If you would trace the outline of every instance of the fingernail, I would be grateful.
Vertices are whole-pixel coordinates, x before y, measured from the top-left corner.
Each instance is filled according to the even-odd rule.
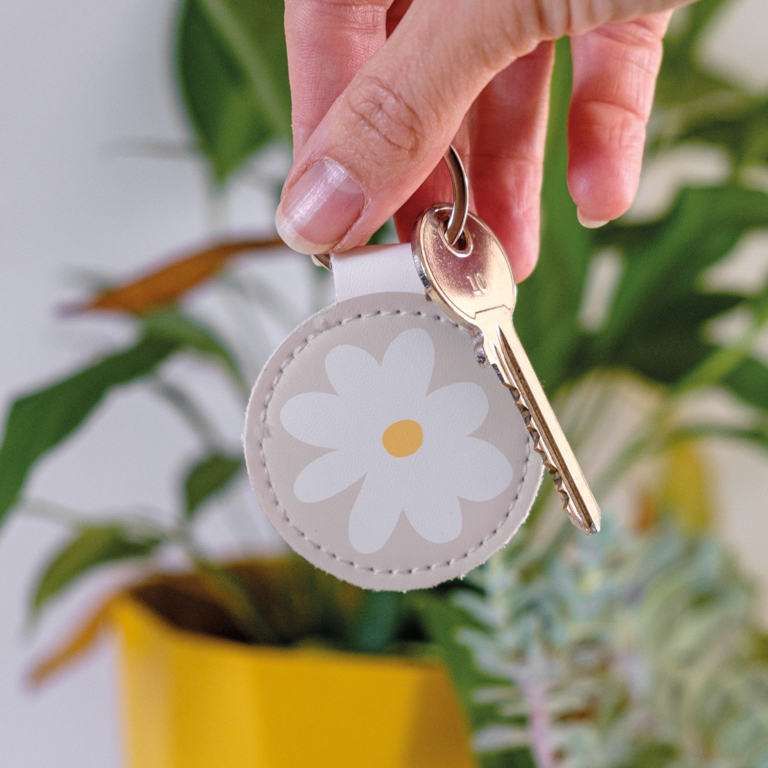
[[[294,250],[304,253],[325,253],[338,243],[360,215],[365,203],[365,198],[361,187],[342,166],[332,160],[324,159],[312,164],[286,193],[279,206],[276,215],[276,225],[279,235]]]
[[[577,216],[580,223],[583,227],[590,229],[595,229],[600,228],[604,226],[608,223],[608,220],[602,221],[593,220],[585,217],[579,209],[577,209]]]

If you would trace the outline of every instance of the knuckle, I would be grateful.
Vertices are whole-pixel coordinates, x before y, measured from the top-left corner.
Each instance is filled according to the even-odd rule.
[[[610,39],[620,44],[633,48],[656,50],[661,50],[662,42],[662,37],[654,27],[641,18],[633,21],[613,24],[605,24],[594,31],[601,36]]]
[[[368,76],[351,90],[347,98],[348,107],[358,125],[367,138],[383,142],[390,148],[409,156],[416,154],[425,134],[423,123],[418,113],[408,102],[402,93],[377,77]]]
[[[499,5],[496,10],[493,26],[497,43],[480,50],[483,64],[490,70],[495,72],[506,66],[514,59],[531,53],[542,41],[556,39],[570,30],[572,13],[571,0],[520,0],[520,2],[508,2]]]
[[[529,0],[528,16],[533,24],[532,32],[541,40],[555,39],[570,31],[574,21],[574,11],[573,0]]]

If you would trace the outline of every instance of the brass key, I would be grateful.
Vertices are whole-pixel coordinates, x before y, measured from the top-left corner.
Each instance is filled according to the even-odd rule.
[[[428,296],[451,318],[471,331],[482,346],[482,356],[496,371],[503,384],[510,390],[528,429],[532,433],[535,449],[541,454],[562,499],[565,512],[579,529],[588,534],[596,533],[600,527],[600,510],[550,404],[513,327],[512,317],[516,296],[514,277],[505,251],[491,230],[474,215],[468,213],[461,235],[452,247],[447,232],[447,223],[453,210],[450,205],[438,205],[426,210],[415,223],[412,241],[415,262]]]

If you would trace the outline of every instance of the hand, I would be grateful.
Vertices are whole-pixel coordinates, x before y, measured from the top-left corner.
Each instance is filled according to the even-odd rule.
[[[540,196],[550,81],[554,53],[553,40],[571,34],[574,78],[568,130],[569,153],[568,184],[582,224],[594,228],[625,213],[638,186],[646,128],[662,54],[662,40],[673,8],[692,1],[688,0],[286,0],[286,29],[293,108],[294,160],[276,217],[279,232],[289,245],[301,252],[319,253],[359,246],[393,214],[402,240],[409,238],[414,218],[432,203],[451,200],[447,173],[435,168],[452,140],[469,168],[473,209],[495,232],[507,249],[517,280],[523,280],[534,268],[538,253]]]

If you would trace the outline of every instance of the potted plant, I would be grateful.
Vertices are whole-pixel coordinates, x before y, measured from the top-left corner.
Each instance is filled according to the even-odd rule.
[[[168,360],[193,354],[220,372],[242,403],[260,362],[194,303],[199,290],[237,294],[244,305],[279,319],[279,295],[249,275],[248,262],[279,247],[275,240],[223,238],[141,275],[95,293],[77,311],[120,313],[135,326],[135,342],[58,381],[18,398],[8,412],[0,455],[0,516],[48,513],[24,497],[25,482],[39,460],[77,431],[111,391],[124,386],[146,386],[186,419],[199,438],[200,456],[184,473],[180,507],[171,524],[136,512],[108,520],[56,514],[71,530],[70,539],[44,568],[30,607],[35,617],[77,580],[113,562],[136,563],[137,581],[98,609],[90,621],[36,670],[40,679],[84,649],[105,625],[119,629],[129,763],[136,768],[322,764],[384,766],[704,766],[756,768],[768,764],[768,670],[765,640],[756,627],[751,591],[709,526],[708,478],[699,448],[703,440],[730,439],[768,448],[768,367],[752,351],[768,317],[768,289],[743,292],[720,289],[706,279],[746,235],[768,227],[768,196],[753,180],[768,161],[767,102],[706,71],[698,61],[696,45],[724,0],[712,0],[686,9],[670,35],[648,150],[650,162],[694,141],[726,154],[729,172],[720,181],[684,190],[651,219],[617,222],[598,232],[580,228],[566,189],[564,124],[571,84],[566,42],[559,44],[544,190],[543,258],[534,275],[521,286],[515,323],[607,510],[607,530],[589,541],[575,536],[544,490],[531,519],[507,548],[461,583],[414,594],[367,593],[336,581],[292,557],[221,563],[208,552],[199,521],[228,507],[232,488],[245,481],[238,435],[219,435],[203,399],[164,373]],[[179,90],[199,152],[207,160],[214,197],[236,173],[265,174],[260,157],[289,140],[289,106],[280,2],[182,0],[179,8],[176,43]],[[717,388],[744,406],[740,422],[689,415],[688,404],[698,393]],[[640,391],[647,405],[640,425],[599,455],[628,393]],[[187,570],[167,571],[159,556],[170,549],[185,554]],[[713,322],[728,316],[742,319],[725,339],[712,335]],[[322,294],[325,276],[307,262],[308,279]],[[634,471],[650,467],[652,482]]]

